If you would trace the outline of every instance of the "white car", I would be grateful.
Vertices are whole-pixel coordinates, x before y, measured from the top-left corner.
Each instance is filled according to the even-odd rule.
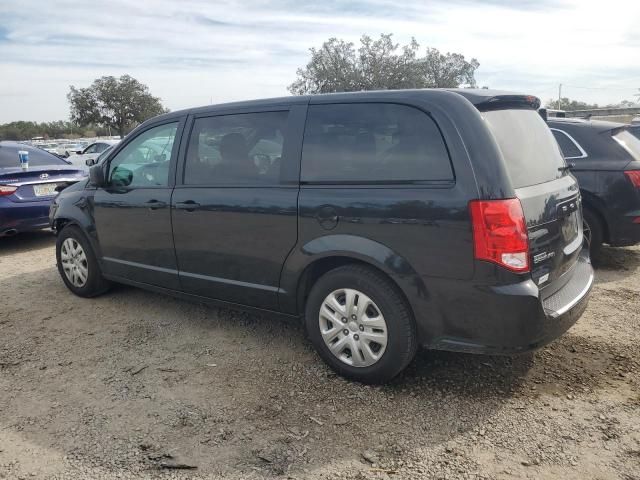
[[[35,143],[34,146],[41,149],[46,151],[57,155],[57,151],[58,145],[57,143]]]
[[[55,153],[59,156],[67,158],[73,155],[82,148],[80,144],[74,143],[63,143],[56,146]]]
[[[99,140],[87,146],[84,150],[78,151],[76,155],[73,155],[67,158],[67,161],[71,162],[73,165],[87,168],[87,160],[95,160],[106,150],[111,147],[118,144],[121,140]]]

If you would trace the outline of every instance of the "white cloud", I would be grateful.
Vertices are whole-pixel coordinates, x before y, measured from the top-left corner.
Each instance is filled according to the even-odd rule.
[[[430,46],[476,58],[482,63],[477,73],[478,84],[495,88],[522,91],[547,99],[556,96],[558,83],[564,83],[564,95],[601,104],[630,98],[640,85],[640,36],[640,1],[612,0],[605,5],[599,0],[548,0],[544,1],[472,0],[441,0],[408,4],[399,0],[302,0],[188,1],[150,0],[127,2],[6,0],[0,6],[0,123],[20,119],[50,120],[68,117],[66,95],[69,85],[85,86],[98,76],[130,74],[146,84],[172,110],[215,102],[288,94],[285,87],[294,80],[296,68],[306,63],[308,47],[317,46],[332,35],[356,41],[363,34],[394,33],[397,41],[407,42],[413,35],[423,47]]]

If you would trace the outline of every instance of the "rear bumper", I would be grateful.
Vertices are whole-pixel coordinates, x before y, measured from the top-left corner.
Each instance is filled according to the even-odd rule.
[[[447,313],[441,324],[441,333],[434,337],[424,336],[422,342],[427,348],[488,354],[510,354],[527,352],[541,347],[557,338],[574,325],[586,309],[595,274],[585,251],[574,266],[563,277],[564,286],[547,297],[531,279],[515,284],[489,287],[470,285],[460,288],[457,297],[450,300],[448,305],[440,310]],[[419,322],[419,331],[428,332],[430,327],[423,320]],[[459,297],[466,291],[465,298]]]
[[[0,237],[9,234],[20,232],[36,230],[49,227],[49,219],[48,217],[51,200],[35,202],[27,202],[21,203],[17,202],[13,202],[5,198],[0,200]]]

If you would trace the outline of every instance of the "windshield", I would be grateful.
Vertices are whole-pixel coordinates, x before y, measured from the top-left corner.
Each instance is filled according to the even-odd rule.
[[[538,184],[554,180],[562,176],[563,172],[561,168],[565,166],[564,158],[554,137],[541,116],[534,110],[512,109],[490,111],[482,113],[501,150],[506,163],[507,170],[515,189]]]
[[[613,135],[613,139],[627,151],[636,161],[640,161],[640,139],[635,136],[626,130],[623,130]]]
[[[24,150],[29,152],[29,167],[40,166],[69,165],[69,163],[60,158],[41,149],[29,147],[22,147],[4,146],[0,145],[0,168],[16,167],[20,166],[18,154],[18,150]]]

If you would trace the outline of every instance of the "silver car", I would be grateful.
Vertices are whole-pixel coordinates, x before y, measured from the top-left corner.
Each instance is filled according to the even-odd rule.
[[[67,160],[76,166],[84,167],[86,168],[88,164],[87,161],[97,159],[104,151],[113,146],[118,144],[121,140],[100,140],[87,146],[84,150],[78,151],[76,155],[70,156]]]

